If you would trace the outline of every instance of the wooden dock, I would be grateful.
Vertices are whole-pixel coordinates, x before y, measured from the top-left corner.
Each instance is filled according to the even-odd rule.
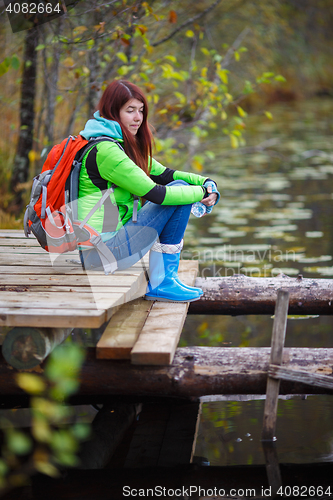
[[[109,320],[122,304],[144,295],[146,286],[146,279],[142,263],[122,272],[117,272],[111,276],[106,276],[101,271],[85,272],[80,264],[78,252],[72,252],[62,255],[50,254],[42,249],[34,237],[25,238],[23,232],[18,230],[1,230],[0,235],[0,326],[84,328],[97,328]]]
[[[188,303],[166,303],[143,300],[147,284],[148,255],[131,268],[106,276],[102,271],[84,271],[80,263],[78,251],[60,255],[50,254],[42,249],[34,237],[25,238],[23,232],[18,230],[1,230],[0,235],[0,327],[14,327],[7,336],[3,348],[3,352],[8,362],[17,369],[31,368],[41,362],[55,345],[61,342],[69,335],[73,328],[106,328],[96,348],[97,357],[107,359],[131,359],[134,364],[170,364],[173,358],[187,313]],[[194,261],[182,261],[180,267],[180,277],[189,284],[193,284],[198,270],[198,263]]]

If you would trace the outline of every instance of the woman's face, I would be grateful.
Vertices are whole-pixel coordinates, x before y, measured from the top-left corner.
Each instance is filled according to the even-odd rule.
[[[120,110],[119,114],[121,123],[132,135],[136,135],[138,130],[142,123],[143,119],[143,114],[144,104],[140,101],[134,98],[132,98],[123,105]]]

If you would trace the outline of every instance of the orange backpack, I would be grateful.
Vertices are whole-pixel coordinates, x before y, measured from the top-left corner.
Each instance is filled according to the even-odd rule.
[[[88,141],[81,136],[70,136],[51,149],[43,166],[41,173],[34,178],[31,192],[30,201],[27,207],[24,218],[24,230],[27,238],[33,232],[42,248],[49,252],[58,254],[84,248],[93,248],[97,250],[106,275],[113,272],[117,269],[117,263],[112,253],[104,243],[99,233],[87,223],[95,211],[100,208],[113,191],[113,186],[105,191],[102,197],[89,213],[83,221],[79,221],[77,215],[77,207],[79,175],[84,155],[94,146],[100,142],[106,140],[114,142],[122,149],[121,145],[115,140],[110,137],[105,136],[93,138]]]

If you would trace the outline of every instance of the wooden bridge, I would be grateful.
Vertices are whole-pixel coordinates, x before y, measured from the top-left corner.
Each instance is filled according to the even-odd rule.
[[[188,303],[167,303],[147,301],[143,300],[147,284],[147,257],[132,267],[124,271],[118,271],[109,277],[98,271],[85,272],[80,264],[78,252],[73,252],[62,255],[49,254],[41,248],[35,238],[25,238],[22,231],[0,231],[0,327],[14,327],[8,332],[3,333],[3,353],[7,361],[17,369],[28,369],[40,364],[50,351],[70,334],[73,328],[101,328],[105,330],[96,348],[97,358],[116,359],[130,359],[137,364],[170,364],[173,358],[187,313]],[[198,268],[197,261],[183,261],[180,266],[180,277],[189,284],[193,284]]]
[[[129,269],[107,276],[98,271],[85,272],[80,265],[78,254],[53,255],[45,252],[34,238],[24,238],[22,231],[2,230],[0,236],[0,336],[3,341],[2,352],[5,359],[0,362],[1,395],[23,395],[14,380],[12,367],[19,369],[32,369],[41,363],[52,349],[69,335],[73,328],[99,328],[103,333],[96,346],[87,350],[87,356],[82,371],[79,395],[86,397],[139,397],[165,396],[195,399],[208,394],[265,394],[270,352],[270,348],[215,348],[193,347],[176,349],[188,309],[188,303],[151,302],[143,300],[147,281],[147,257]],[[291,303],[300,308],[299,296],[303,296],[303,302],[318,308],[318,303],[331,313],[333,294],[332,280],[304,280],[299,277],[294,279],[283,276],[262,280],[261,289],[257,282],[261,279],[238,276],[233,278],[198,280],[204,289],[204,296],[190,307],[211,312],[214,295],[221,303],[225,292],[225,300],[234,314],[240,312],[252,301],[254,313],[265,303],[265,312],[275,303],[278,288],[288,289]],[[284,362],[295,369],[330,377],[333,364],[333,349],[284,348]],[[180,279],[193,285],[198,268],[196,261],[181,261]],[[286,394],[309,392],[309,386],[302,381],[284,380],[279,391]],[[331,392],[330,386],[316,386],[312,392]],[[242,300],[243,290],[247,300]]]
[[[101,272],[84,272],[77,253],[55,256],[42,250],[34,238],[26,239],[21,231],[4,231],[0,233],[0,337],[3,342],[2,351],[4,358],[0,355],[0,385],[1,407],[17,405],[28,398],[15,382],[15,368],[42,371],[44,359],[53,348],[71,334],[73,328],[98,329],[103,332],[96,346],[88,348],[80,376],[80,389],[70,403],[103,403],[103,408],[94,419],[93,426],[96,438],[86,443],[80,456],[83,469],[95,469],[122,465],[123,469],[118,469],[119,484],[123,484],[122,471],[136,478],[135,470],[153,472],[159,477],[164,467],[175,467],[194,482],[200,473],[199,485],[209,484],[216,471],[195,465],[194,452],[201,407],[200,398],[208,395],[265,394],[268,380],[275,385],[275,395],[271,394],[273,411],[268,414],[276,418],[277,394],[333,393],[333,349],[282,348],[284,340],[280,340],[279,355],[274,361],[271,348],[222,348],[198,347],[176,348],[188,310],[188,304],[143,301],[147,280],[147,258],[125,271],[107,277]],[[204,296],[196,303],[192,303],[189,312],[218,314],[273,313],[278,289],[288,290],[289,310],[300,313],[310,310],[332,315],[333,280],[305,280],[301,277],[293,279],[285,276],[269,279],[260,279],[236,276],[232,278],[197,279],[196,283],[204,288]],[[289,469],[279,468],[275,452],[268,448],[265,452],[268,483],[264,483],[266,469],[260,468],[260,483],[278,487],[288,474]],[[197,261],[181,261],[180,276],[185,283],[193,284],[198,270]],[[124,435],[135,421],[138,411],[141,415],[129,445]],[[238,479],[238,474],[228,482],[223,475],[222,487],[232,487]],[[87,473],[73,472],[83,486]],[[51,489],[59,487],[65,499],[62,480],[57,484],[53,483]],[[231,468],[219,468],[218,473],[230,474]],[[285,324],[288,307],[288,302],[283,313]],[[37,481],[38,491],[44,486]],[[274,422],[267,429],[274,430]],[[246,481],[248,486],[257,482]]]

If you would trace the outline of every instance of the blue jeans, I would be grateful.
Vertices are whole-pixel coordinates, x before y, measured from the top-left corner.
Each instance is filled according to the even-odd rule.
[[[108,240],[105,243],[113,254],[118,264],[118,270],[124,270],[138,262],[149,250],[158,238],[161,243],[177,244],[182,240],[187,226],[192,205],[159,205],[148,201],[144,205],[138,212],[137,221],[135,224],[131,219],[112,237]],[[81,251],[81,261],[83,261],[85,269],[101,268],[101,263],[96,249]],[[186,185],[186,181],[179,180],[169,183],[169,185]]]

